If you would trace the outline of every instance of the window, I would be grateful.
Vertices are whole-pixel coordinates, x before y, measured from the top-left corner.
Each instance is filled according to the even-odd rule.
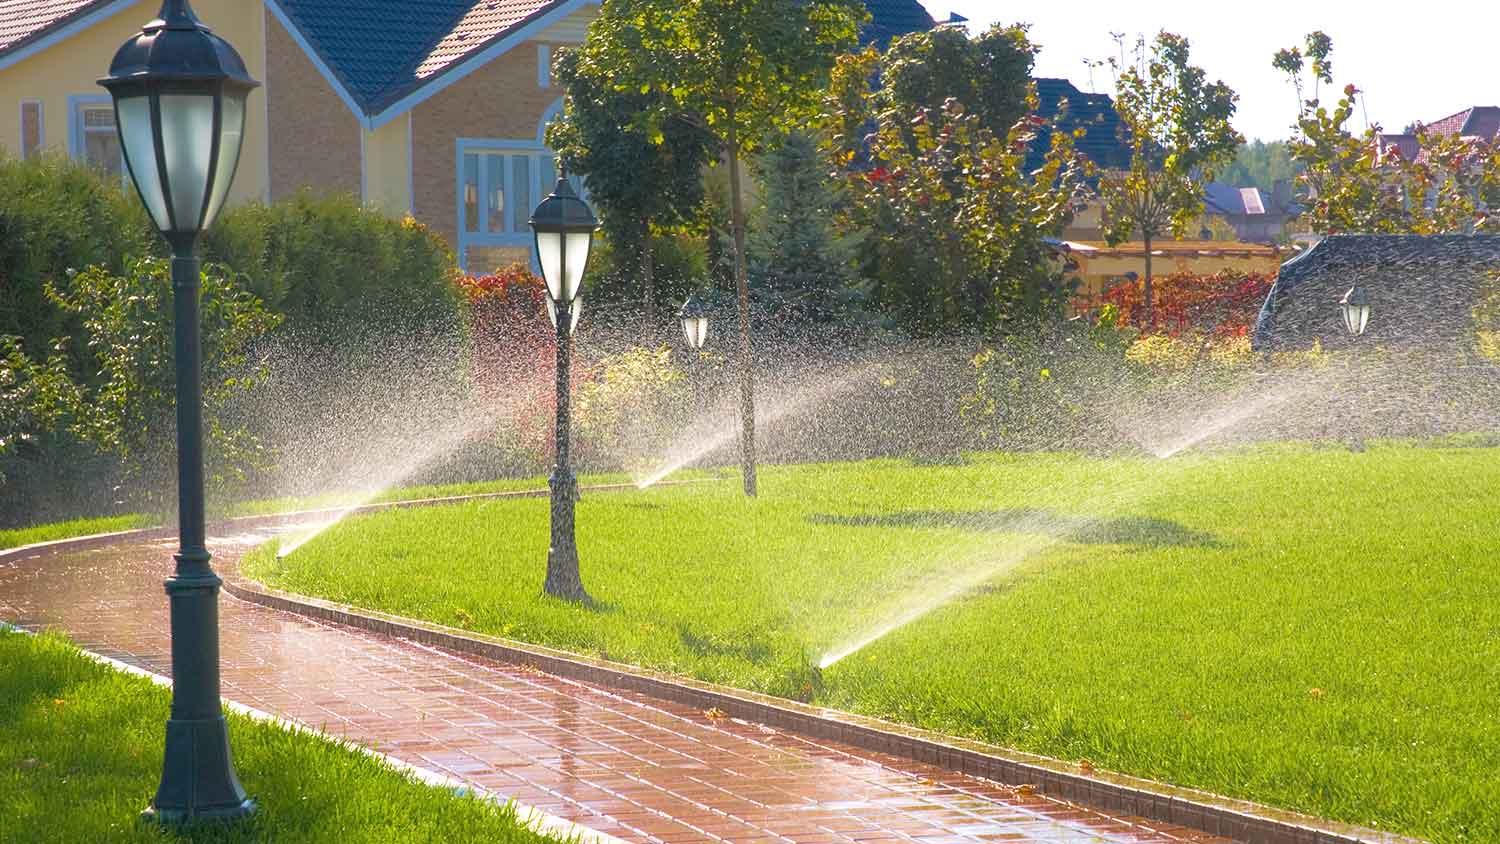
[[[552,51],[550,46],[546,45],[538,45],[538,87],[545,88],[551,87],[551,78],[550,73],[551,69]]]
[[[549,192],[556,177],[555,157],[547,150],[527,150],[487,149],[464,152],[462,160],[461,204],[464,234],[476,235],[475,242],[497,237],[509,241],[519,236],[530,237],[529,218],[533,205]],[[581,195],[587,195],[581,179],[574,177],[570,180]]]
[[[43,147],[45,138],[43,119],[43,107],[40,101],[28,100],[20,102],[20,157],[24,160],[39,155]]]
[[[124,172],[123,154],[115,122],[113,106],[107,97],[74,97],[73,102],[73,112],[70,117],[72,132],[71,155],[76,159],[82,160],[100,168],[107,173],[123,178]]]

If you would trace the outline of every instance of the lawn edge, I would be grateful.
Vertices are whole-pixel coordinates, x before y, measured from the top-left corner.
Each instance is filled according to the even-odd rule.
[[[233,572],[226,575],[224,589],[234,597],[277,610],[511,664],[530,666],[560,677],[638,693],[703,710],[718,709],[727,716],[983,778],[1009,786],[1031,786],[1041,795],[1095,809],[1186,827],[1249,844],[1427,844],[1418,839],[1113,772],[1089,770],[1064,761],[829,708],[815,706],[569,652],[277,590]]]
[[[253,529],[270,526],[279,526],[315,517],[374,512],[392,509],[418,508],[493,499],[539,498],[550,495],[550,490],[541,488],[390,501],[241,516],[211,521],[207,527],[212,531],[227,528]],[[153,526],[118,531],[61,538],[0,549],[0,561],[33,554],[64,550],[77,551],[103,547],[126,539],[165,539],[177,536],[177,528],[169,526]],[[581,485],[580,493],[602,493],[636,491],[640,489],[635,483]],[[661,481],[652,484],[650,488],[716,483],[718,478]]]
[[[487,789],[408,762],[352,740],[338,737],[299,721],[279,716],[223,697],[222,705],[229,710],[257,722],[271,724],[292,733],[310,736],[373,758],[429,787],[445,789],[460,794],[472,794],[477,798],[501,805],[510,804],[515,808],[518,822],[538,833],[561,841],[582,844],[629,844],[621,839],[508,798]],[[86,649],[73,642],[73,646],[85,657],[120,672],[144,678],[159,686],[172,688],[173,679],[151,671]],[[0,620],[0,631],[8,631],[26,635],[37,635],[32,631]]]

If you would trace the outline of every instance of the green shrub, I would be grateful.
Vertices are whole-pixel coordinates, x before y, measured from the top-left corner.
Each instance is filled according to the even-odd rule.
[[[637,469],[664,453],[685,423],[688,409],[684,374],[673,365],[670,346],[655,348],[635,347],[620,354],[604,357],[593,368],[592,379],[577,388],[576,412],[580,459],[594,469]]]
[[[248,288],[273,312],[284,316],[286,328],[317,334],[358,325],[395,330],[457,324],[461,306],[453,255],[441,239],[413,219],[396,220],[359,204],[351,195],[318,196],[306,191],[270,205],[254,203],[230,209],[202,240],[203,258],[221,263],[244,275]]]
[[[174,321],[169,261],[144,257],[131,263],[121,275],[96,266],[71,275],[62,289],[48,287],[49,298],[83,326],[77,345],[87,350],[89,363],[81,380],[73,381],[58,358],[68,350],[61,342],[46,362],[33,362],[10,347],[1,381],[12,384],[27,402],[32,425],[44,431],[65,431],[122,462],[131,493],[148,505],[153,495],[172,489],[171,472],[175,462],[175,368],[173,364]],[[223,412],[234,395],[255,385],[263,367],[249,364],[250,346],[279,322],[244,285],[243,279],[211,264],[201,277],[202,380],[207,468],[210,482],[222,485],[244,480],[247,471],[265,463],[260,444],[250,430],[232,423]]]
[[[115,273],[123,270],[127,261],[162,248],[137,198],[118,180],[104,178],[92,169],[54,155],[23,161],[0,156],[0,335],[18,335],[28,354],[40,354],[55,338],[73,333],[78,324],[46,297],[45,288],[49,282],[60,283],[68,270],[100,265]]]

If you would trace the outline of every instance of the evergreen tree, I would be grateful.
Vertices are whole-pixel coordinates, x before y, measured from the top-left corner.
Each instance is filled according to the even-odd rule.
[[[748,242],[752,284],[759,300],[777,310],[779,317],[825,322],[855,318],[861,314],[866,292],[858,283],[853,268],[861,236],[840,233],[834,229],[834,210],[840,198],[813,139],[805,132],[792,132],[755,162],[755,171],[763,190],[763,208]]]

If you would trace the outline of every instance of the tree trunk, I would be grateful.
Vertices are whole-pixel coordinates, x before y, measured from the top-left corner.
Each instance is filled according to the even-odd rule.
[[[654,344],[661,335],[660,327],[657,322],[654,283],[654,252],[649,223],[643,226],[640,257],[643,288],[643,297],[645,328],[645,336],[648,342]]]
[[[740,336],[738,362],[741,391],[741,436],[744,489],[746,495],[753,497],[757,494],[756,469],[755,414],[747,266],[745,223],[739,166],[739,147],[735,113],[732,104],[727,112],[728,134],[726,149],[730,179],[731,224],[734,243],[735,278],[738,302],[738,312]]]
[[[1143,239],[1145,255],[1144,297],[1145,319],[1146,332],[1150,333],[1154,327],[1154,309],[1152,263],[1152,237],[1150,233],[1143,233]]]

